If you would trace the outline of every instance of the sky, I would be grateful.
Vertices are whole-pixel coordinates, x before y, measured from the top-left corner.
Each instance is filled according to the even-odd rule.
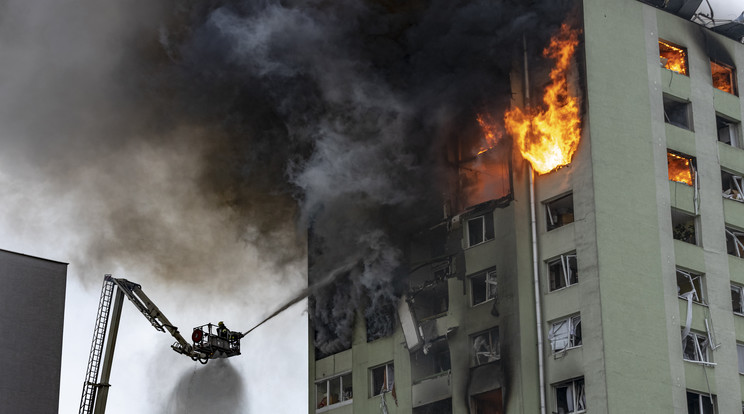
[[[337,50],[355,50],[345,37],[344,16],[360,12],[351,6],[337,10],[339,16],[325,18],[274,7],[269,0],[244,13],[254,18],[245,22],[229,12],[209,9],[210,1],[193,1],[189,7],[174,1],[124,0],[111,4],[90,0],[7,0],[0,3],[0,160],[0,248],[69,263],[63,344],[60,413],[75,412],[79,404],[103,276],[107,272],[143,285],[143,290],[188,339],[192,327],[222,321],[231,329],[245,332],[308,286],[305,226],[311,219],[320,233],[323,223],[338,220],[343,225],[326,227],[329,234],[344,234],[345,219],[366,225],[362,242],[384,247],[359,253],[368,277],[395,267],[395,252],[377,229],[374,212],[385,206],[409,203],[408,194],[389,184],[402,176],[421,181],[407,157],[388,162],[389,154],[398,152],[407,114],[403,100],[430,99],[426,94],[400,97],[387,90],[379,77]],[[201,365],[171,351],[172,337],[154,330],[132,305],[125,302],[114,360],[107,413],[196,413],[217,405],[225,413],[298,413],[307,410],[308,302],[302,300],[243,339],[241,356]],[[744,8],[740,1],[710,0],[717,19],[735,19]],[[355,135],[377,127],[385,133],[373,146],[343,139],[351,124]],[[314,119],[317,94],[330,109],[348,106],[350,113]],[[318,151],[297,162],[293,156],[305,153],[306,140],[295,137],[320,131],[328,138],[311,142]],[[481,84],[439,90],[422,81],[422,90],[450,93],[453,101],[470,88],[481,91]],[[350,205],[357,214],[349,217],[324,216],[324,206]],[[361,275],[361,288],[384,290]],[[437,44],[435,56],[451,45],[445,42]],[[415,120],[422,129],[434,121]],[[349,245],[349,240],[339,236],[337,245]],[[440,116],[450,109],[443,104],[438,109]],[[286,124],[277,129],[275,119],[283,119]]]

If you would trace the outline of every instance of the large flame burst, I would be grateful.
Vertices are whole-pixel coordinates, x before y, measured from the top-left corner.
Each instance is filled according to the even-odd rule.
[[[518,107],[508,110],[504,116],[506,130],[513,137],[523,157],[529,161],[536,173],[543,174],[570,163],[579,143],[581,132],[578,98],[570,94],[568,89],[567,72],[578,43],[579,30],[572,29],[567,24],[563,24],[559,32],[551,38],[550,45],[542,51],[544,56],[557,61],[550,73],[551,83],[545,88],[542,107],[527,107],[524,112]]]

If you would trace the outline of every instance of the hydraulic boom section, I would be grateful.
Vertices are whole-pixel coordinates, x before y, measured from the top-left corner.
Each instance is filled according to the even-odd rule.
[[[192,344],[188,342],[142,290],[140,285],[121,278],[114,278],[110,275],[105,275],[95,326],[93,339],[80,406],[79,414],[104,414],[109,386],[108,385],[124,295],[128,298],[156,329],[162,332],[168,331],[177,341],[171,346],[173,350],[203,364],[207,363],[209,359],[230,357],[240,354],[240,339],[244,337],[242,333],[228,330],[221,321],[216,327],[210,323],[193,329]],[[108,325],[108,334],[105,333]],[[104,341],[106,348],[104,352]]]

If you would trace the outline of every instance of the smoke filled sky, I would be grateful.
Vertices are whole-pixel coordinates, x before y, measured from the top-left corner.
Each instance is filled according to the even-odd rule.
[[[184,407],[206,407],[219,400],[225,412],[304,412],[307,408],[307,314],[319,325],[318,347],[329,352],[347,345],[354,310],[363,304],[373,328],[384,335],[392,326],[384,314],[398,295],[405,236],[441,217],[441,203],[451,169],[441,154],[451,140],[467,142],[480,140],[475,114],[483,110],[501,114],[509,102],[511,61],[525,32],[538,52],[566,14],[570,1],[353,1],[121,0],[113,3],[88,0],[0,0],[0,222],[0,248],[69,262],[60,412],[74,412],[78,406],[103,273],[135,280],[185,334],[194,326],[224,320],[231,329],[245,331],[307,287],[307,228],[314,242],[311,273],[320,278],[339,275],[333,288],[317,292],[311,304],[301,301],[244,339],[242,356],[203,367],[169,350],[171,338],[154,330],[131,305],[125,304],[109,395],[109,413],[189,413]]]

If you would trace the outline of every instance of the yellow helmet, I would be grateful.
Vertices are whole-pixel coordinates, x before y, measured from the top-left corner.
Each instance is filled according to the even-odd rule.
[[[221,321],[217,324],[220,326],[224,326],[224,322],[222,321]]]

